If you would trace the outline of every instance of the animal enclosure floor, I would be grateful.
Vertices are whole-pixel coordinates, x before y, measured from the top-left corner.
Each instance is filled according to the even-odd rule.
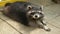
[[[0,12],[0,34],[60,34],[60,5],[58,4],[53,4],[55,5],[51,5],[46,7],[45,6],[43,12],[45,13],[45,17],[47,22],[48,27],[52,29],[50,30],[52,31],[48,32],[42,29],[30,27],[27,27],[11,19],[5,16]]]

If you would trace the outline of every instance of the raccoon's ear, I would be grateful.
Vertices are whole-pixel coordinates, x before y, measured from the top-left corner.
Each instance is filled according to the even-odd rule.
[[[43,6],[40,6],[40,10],[42,11],[43,10]]]
[[[31,10],[32,8],[31,4],[30,6],[29,4],[27,7],[27,10]]]

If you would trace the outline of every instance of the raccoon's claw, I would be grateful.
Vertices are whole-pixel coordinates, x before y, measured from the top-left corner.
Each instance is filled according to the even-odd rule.
[[[51,31],[51,29],[49,28],[47,29],[44,30],[46,31]]]
[[[51,31],[51,29],[46,26],[45,26],[42,28],[46,31]]]

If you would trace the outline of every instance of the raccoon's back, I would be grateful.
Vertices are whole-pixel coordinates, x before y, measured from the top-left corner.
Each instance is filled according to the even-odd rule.
[[[26,15],[26,11],[24,5],[24,3],[20,4],[22,3],[14,3],[10,5],[9,10],[7,8],[8,12],[7,13],[5,9],[3,12],[3,14],[7,16],[12,19],[22,23],[22,24],[27,25],[28,25],[28,21]]]

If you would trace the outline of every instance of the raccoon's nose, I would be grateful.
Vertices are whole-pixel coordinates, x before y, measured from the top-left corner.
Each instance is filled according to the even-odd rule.
[[[39,18],[40,16],[39,15],[35,15],[35,18]]]
[[[36,18],[39,16],[35,15]]]

